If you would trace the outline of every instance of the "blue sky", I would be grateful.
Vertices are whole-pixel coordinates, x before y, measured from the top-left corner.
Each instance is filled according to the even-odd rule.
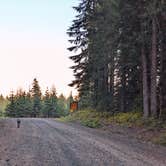
[[[12,90],[16,90],[19,86],[25,89],[28,89],[34,77],[37,77],[40,83],[43,90],[48,86],[50,87],[54,84],[56,87],[59,94],[63,93],[67,96],[72,89],[66,85],[73,79],[72,72],[69,68],[73,63],[67,57],[72,54],[65,49],[69,46],[68,39],[69,39],[66,33],[67,28],[71,25],[71,22],[74,18],[75,13],[72,7],[78,4],[79,0],[0,0],[0,58],[1,62],[0,69],[0,93],[7,94]]]

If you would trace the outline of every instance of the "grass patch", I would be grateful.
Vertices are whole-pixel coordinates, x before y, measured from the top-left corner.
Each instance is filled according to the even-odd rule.
[[[58,120],[62,122],[74,122],[74,121],[76,122],[77,121],[84,125],[85,126],[92,128],[97,128],[103,125],[101,125],[101,124],[103,116],[105,116],[104,113],[99,112],[92,110],[81,110],[83,111],[78,111],[71,114],[65,117],[63,117],[59,119]]]
[[[82,124],[89,127],[96,128],[101,127],[103,125],[108,125],[112,123],[117,123],[122,125],[126,125],[130,126],[131,125],[140,119],[142,115],[140,114],[142,113],[136,113],[138,112],[132,113],[134,112],[126,113],[120,113],[113,115],[112,115],[108,112],[100,112],[93,110],[82,110],[73,113],[65,117],[63,117],[59,119],[58,120],[62,122],[67,122],[78,121]]]
[[[86,126],[92,128],[99,128],[101,125],[100,121],[97,119],[88,119],[81,122],[84,126]]]
[[[62,122],[67,122],[78,121],[82,123],[83,124],[87,124],[87,126],[95,126],[96,123],[96,126],[106,125],[113,124],[120,124],[118,125],[133,127],[131,126],[142,127],[148,129],[152,129],[150,128],[157,129],[166,128],[166,123],[163,122],[156,119],[151,118],[145,119],[142,118],[142,113],[140,112],[133,112],[121,113],[111,114],[108,112],[100,112],[93,110],[82,110],[73,113],[67,116],[56,119]]]

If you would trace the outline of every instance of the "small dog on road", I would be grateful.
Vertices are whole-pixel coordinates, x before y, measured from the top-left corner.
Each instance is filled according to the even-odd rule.
[[[17,119],[17,128],[20,128],[21,120],[19,119]]]

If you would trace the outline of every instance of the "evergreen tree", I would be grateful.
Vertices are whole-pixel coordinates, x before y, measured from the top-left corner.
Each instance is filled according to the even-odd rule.
[[[25,106],[26,116],[29,117],[33,117],[33,103],[31,93],[29,89],[29,92],[26,93],[25,100]]]
[[[15,110],[16,108],[17,117],[24,117],[27,115],[25,113],[26,109],[25,111],[26,99],[26,94],[22,89],[18,89],[16,94],[15,97],[15,102],[16,106]]]
[[[89,0],[82,0],[78,6],[79,7],[74,7],[74,11],[75,9],[78,13],[75,20],[73,20],[73,23],[72,26],[68,29],[67,33],[72,38],[69,40],[72,45],[70,48],[67,48],[71,51],[73,51],[77,52],[77,54],[73,56],[70,57],[70,59],[74,61],[75,65],[70,68],[73,69],[75,80],[70,84],[68,85],[72,86],[76,86],[80,94],[80,96],[83,96],[86,92],[86,94],[90,94],[91,85],[90,74],[90,69],[88,65],[90,62],[90,60],[88,56],[89,55],[88,46],[88,34],[87,27],[92,28],[88,25],[90,25],[89,19],[90,17],[89,13],[91,13],[93,9],[93,1]],[[88,96],[87,100],[88,100],[90,104],[92,102],[91,95],[86,95]]]
[[[58,110],[58,102],[57,104],[58,101],[57,94],[55,86],[52,86],[50,93],[50,97],[51,109],[51,116],[54,117],[60,117],[61,116],[59,111]]]
[[[6,108],[6,116],[13,117],[17,117],[16,108],[15,98],[14,93],[12,90],[11,93],[9,97],[8,96],[9,103]]]
[[[31,91],[32,95],[33,109],[33,117],[38,117],[40,115],[41,107],[42,107],[41,102],[41,97],[42,95],[40,87],[38,82],[36,78],[33,80],[32,86],[32,90]]]
[[[48,117],[48,119],[51,115],[52,107],[50,98],[50,94],[48,88],[47,88],[45,92],[45,97],[44,95],[43,102],[44,106],[43,107],[43,113],[44,117]]]
[[[72,68],[76,79],[69,85],[74,86],[78,89],[81,107],[92,107],[99,110],[103,110],[123,112],[135,110],[136,108],[140,110],[143,108],[144,116],[146,118],[150,116],[164,118],[166,110],[165,98],[166,94],[165,78],[165,60],[164,56],[165,50],[165,20],[166,2],[162,0],[155,0],[147,1],[141,0],[137,1],[125,0],[100,0],[81,0],[78,6],[74,8],[78,14],[72,24],[68,31],[68,33],[71,38],[72,47],[68,49],[71,51],[75,51],[79,50],[79,54],[70,57],[75,64]]]
[[[57,104],[57,108],[59,115],[63,116],[67,115],[69,110],[68,111],[67,106],[66,99],[63,94],[61,94],[58,98]]]

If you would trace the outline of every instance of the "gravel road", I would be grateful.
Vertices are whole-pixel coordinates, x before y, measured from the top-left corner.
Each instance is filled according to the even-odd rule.
[[[102,129],[92,129],[81,126],[77,124],[65,123],[58,122],[54,120],[50,119],[21,119],[21,127],[16,129],[16,119],[4,119],[0,121],[0,166],[166,166],[166,148],[150,144],[139,142],[138,140],[132,139],[126,136],[101,130]]]

